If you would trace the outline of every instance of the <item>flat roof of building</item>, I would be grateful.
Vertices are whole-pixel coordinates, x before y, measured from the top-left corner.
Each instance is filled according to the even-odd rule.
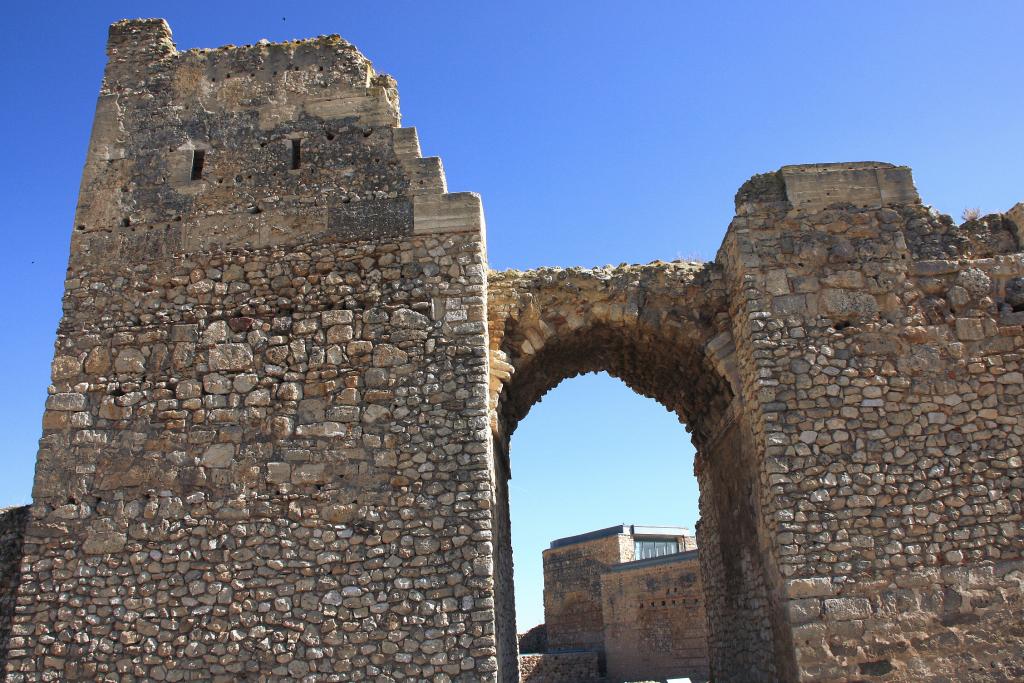
[[[694,560],[698,559],[698,551],[695,549],[676,553],[622,563],[609,566],[605,571],[612,572],[620,572],[634,570],[654,566]]]
[[[692,532],[687,528],[675,526],[652,526],[623,524],[554,540],[549,544],[551,549],[617,535],[669,537],[692,536]]]

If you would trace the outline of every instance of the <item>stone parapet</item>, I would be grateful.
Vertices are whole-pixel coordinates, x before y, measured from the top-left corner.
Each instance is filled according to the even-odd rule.
[[[754,205],[767,206],[783,204],[795,211],[813,213],[833,205],[840,206],[847,205],[862,208],[921,203],[909,167],[880,162],[853,162],[794,165],[784,166],[779,171],[755,176],[742,186],[736,196],[737,213],[744,213],[755,210]]]

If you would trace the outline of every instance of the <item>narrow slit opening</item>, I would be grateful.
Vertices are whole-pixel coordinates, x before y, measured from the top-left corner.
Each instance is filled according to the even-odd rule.
[[[300,168],[301,164],[301,139],[291,139],[291,169],[296,170]]]
[[[192,181],[196,181],[202,179],[202,175],[205,158],[205,150],[194,149],[193,151],[191,173],[190,177]]]

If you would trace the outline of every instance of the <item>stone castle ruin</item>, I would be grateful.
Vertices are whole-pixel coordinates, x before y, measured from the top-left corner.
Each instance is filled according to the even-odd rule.
[[[704,590],[711,675],[717,681],[999,681],[1023,679],[1024,307],[1023,207],[959,224],[921,204],[908,168],[873,162],[792,166],[751,178],[736,195],[736,212],[715,262],[489,272],[480,197],[447,191],[439,159],[421,158],[415,130],[400,127],[396,85],[340,37],[178,52],[163,20],[114,23],[78,205],[31,508],[0,516],[0,620],[7,681],[516,681],[518,677],[507,488],[511,432],[544,393],[575,373],[606,371],[675,412],[692,432],[700,491],[699,559]]]

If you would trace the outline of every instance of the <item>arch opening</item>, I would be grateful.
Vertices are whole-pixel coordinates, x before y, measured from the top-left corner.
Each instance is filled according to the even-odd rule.
[[[502,681],[517,681],[517,647],[508,491],[511,437],[520,421],[545,394],[565,379],[590,372],[607,372],[638,394],[651,398],[674,413],[686,427],[696,451],[694,470],[700,491],[697,539],[711,670],[743,671],[744,681],[777,680],[776,661],[786,645],[777,641],[779,615],[764,557],[767,550],[758,537],[760,503],[752,435],[721,357],[722,337],[728,338],[728,320],[711,266],[686,270],[681,278],[645,279],[643,271],[593,273],[523,274],[489,283],[492,384],[491,410],[496,498],[494,527],[496,636]]]
[[[685,675],[696,681],[707,675],[705,623],[699,567],[694,538],[698,497],[689,436],[674,414],[602,371],[568,379],[553,389],[519,426],[511,439],[512,475],[509,483],[517,631],[520,635],[520,653],[527,655],[585,649],[604,655],[592,663],[614,679],[620,672],[631,680],[661,680]],[[547,663],[535,656],[523,659],[526,671],[535,662]]]

